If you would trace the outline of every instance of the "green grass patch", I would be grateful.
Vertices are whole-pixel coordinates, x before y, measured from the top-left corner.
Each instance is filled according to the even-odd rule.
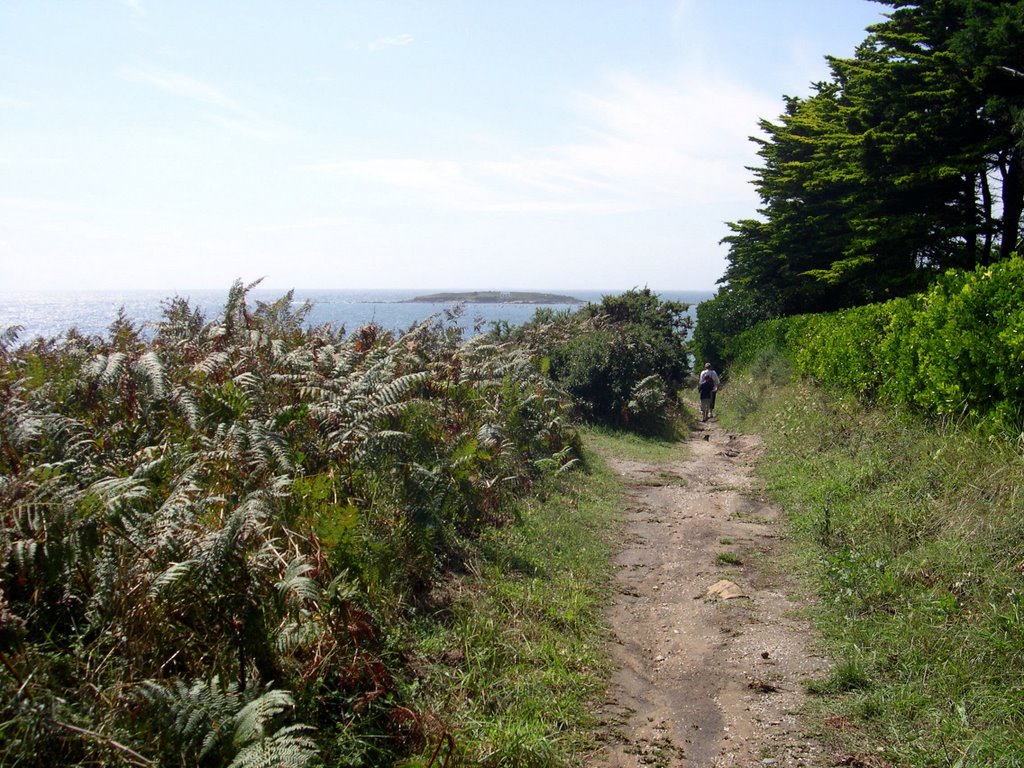
[[[1017,447],[951,423],[926,423],[893,410],[870,410],[853,398],[835,396],[800,382],[776,378],[785,366],[766,358],[771,365],[730,379],[729,395],[736,408],[722,410],[728,426],[762,434],[767,450],[759,471],[770,495],[785,508],[793,558],[818,596],[817,624],[836,663],[827,678],[807,684],[818,697],[822,717],[841,717],[855,724],[853,729],[827,729],[838,750],[883,749],[881,756],[900,766],[1018,766],[1024,750],[1024,558],[1024,461]]]
[[[719,565],[734,566],[739,566],[743,564],[742,558],[734,553],[730,552],[722,552],[716,556],[716,561]]]
[[[411,685],[423,710],[435,713],[447,724],[455,746],[449,765],[529,766],[585,766],[594,749],[595,709],[604,689],[609,669],[606,653],[607,631],[602,612],[608,598],[612,570],[610,556],[617,542],[621,484],[596,455],[588,455],[587,471],[564,476],[556,488],[519,507],[516,523],[484,533],[462,575],[444,586],[435,612],[411,626],[421,658],[416,665],[422,677]],[[633,443],[630,437],[609,433],[587,439],[614,450]],[[420,756],[405,765],[428,765],[438,742],[436,736]],[[446,745],[439,754],[447,755],[450,750]]]
[[[589,425],[581,429],[581,433],[587,445],[594,453],[604,456],[614,455],[618,458],[641,462],[660,462],[677,461],[682,459],[684,449],[682,441],[685,437],[686,424],[676,423],[672,428],[659,435],[644,435],[602,426]]]

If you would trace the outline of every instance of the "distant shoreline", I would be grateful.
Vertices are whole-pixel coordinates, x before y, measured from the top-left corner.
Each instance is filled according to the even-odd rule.
[[[443,292],[418,296],[408,299],[403,303],[458,303],[491,304],[501,303],[516,304],[566,304],[579,305],[587,303],[580,299],[566,295],[531,292],[475,291],[467,292]]]

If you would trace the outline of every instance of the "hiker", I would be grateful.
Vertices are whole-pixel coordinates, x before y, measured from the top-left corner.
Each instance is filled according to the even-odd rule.
[[[721,382],[719,376],[712,366],[710,362],[706,362],[703,370],[701,371],[699,379],[699,385],[706,380],[710,380],[713,384],[710,396],[710,402],[709,415],[713,418],[716,396],[717,392]]]
[[[710,416],[712,408],[715,384],[713,378],[709,375],[703,375],[707,372],[703,370],[698,382],[698,390],[700,398],[700,405],[702,417],[702,422],[706,422]]]

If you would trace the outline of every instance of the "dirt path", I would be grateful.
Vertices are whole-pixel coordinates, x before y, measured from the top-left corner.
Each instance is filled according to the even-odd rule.
[[[795,615],[801,606],[786,595],[792,591],[778,563],[778,511],[758,498],[751,468],[761,449],[756,437],[730,434],[711,421],[690,436],[681,461],[656,464],[608,459],[627,484],[625,545],[618,557],[617,595],[608,615],[616,638],[612,654],[618,666],[606,706],[610,734],[599,764],[608,768],[643,766],[722,768],[726,766],[819,766],[827,764],[822,748],[805,735],[795,715],[804,698],[801,680],[822,674],[826,662],[809,654],[809,627]],[[708,596],[708,588],[725,579],[743,596]]]

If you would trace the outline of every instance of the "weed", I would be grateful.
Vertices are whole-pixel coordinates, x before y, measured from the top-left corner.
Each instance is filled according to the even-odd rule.
[[[749,398],[750,409],[722,409],[722,420],[728,427],[762,434],[766,451],[759,469],[767,494],[784,509],[794,571],[806,575],[806,588],[818,596],[815,617],[823,642],[837,662],[826,678],[805,684],[816,696],[822,718],[851,723],[850,729],[825,729],[841,750],[854,752],[884,744],[887,758],[900,765],[1016,765],[1024,749],[1024,709],[1018,679],[1007,671],[1019,669],[1024,653],[1024,588],[1020,565],[1024,557],[1024,494],[1024,461],[1015,446],[985,436],[962,424],[925,422],[891,410],[874,410],[852,397],[830,394],[800,381],[764,388],[766,374],[754,369],[730,377],[730,403]]]
[[[599,455],[607,455],[614,452],[616,456],[630,460],[638,461],[661,462],[683,459],[685,449],[682,442],[682,434],[678,427],[668,436],[650,436],[627,432],[599,425],[582,428],[582,434],[590,448]]]
[[[445,621],[421,620],[412,627],[425,658],[416,692],[425,709],[439,713],[451,728],[457,746],[459,764],[535,766],[581,765],[593,743],[598,725],[594,704],[603,689],[608,663],[605,653],[606,628],[600,615],[610,588],[610,553],[616,528],[621,485],[596,456],[588,455],[589,473],[563,476],[543,501],[524,501],[512,525],[486,531],[466,574],[450,589]],[[609,433],[599,438],[607,447],[620,451],[619,442],[630,444],[636,437]]]
[[[826,679],[808,681],[804,686],[809,693],[820,695],[851,692],[865,689],[870,687],[871,681],[862,662],[856,659],[847,659],[835,665]]]
[[[721,552],[716,557],[716,561],[719,565],[734,566],[738,566],[743,564],[742,558],[735,554],[730,552]]]

